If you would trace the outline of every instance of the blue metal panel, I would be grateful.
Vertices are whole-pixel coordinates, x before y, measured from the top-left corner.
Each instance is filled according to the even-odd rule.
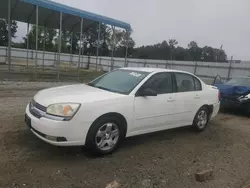
[[[48,0],[20,0],[22,1],[30,4],[37,5],[44,8],[51,9],[56,11],[65,13],[67,14],[76,16],[94,21],[99,22],[110,25],[115,26],[126,29],[127,30],[131,30],[131,26],[128,23],[117,20],[103,16],[92,13],[75,8],[65,5]]]

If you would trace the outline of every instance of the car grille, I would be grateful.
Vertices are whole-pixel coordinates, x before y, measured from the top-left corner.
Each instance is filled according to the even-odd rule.
[[[38,103],[33,100],[31,102],[34,107],[44,112],[46,112],[47,108],[44,106]]]
[[[30,112],[30,113],[34,116],[39,119],[43,116],[42,115],[39,111],[39,110],[43,112],[47,112],[46,111],[47,108],[41,105],[33,100],[30,102],[29,108]]]

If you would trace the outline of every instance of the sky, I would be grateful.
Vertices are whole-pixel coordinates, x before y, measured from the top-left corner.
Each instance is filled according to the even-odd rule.
[[[193,40],[197,42],[200,47],[207,45],[218,49],[222,45],[227,54],[229,59],[233,55],[233,59],[250,60],[250,0],[124,0],[53,0],[61,3],[84,10],[103,15],[127,22],[131,24],[133,31],[132,36],[135,41],[137,46],[147,45],[162,42],[163,40],[176,39],[180,46],[186,47],[189,42]],[[26,34],[26,25],[19,25],[18,35]]]

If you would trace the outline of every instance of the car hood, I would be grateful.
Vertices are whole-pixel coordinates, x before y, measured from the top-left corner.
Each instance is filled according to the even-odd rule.
[[[52,104],[59,103],[71,102],[74,103],[81,103],[81,104],[85,103],[89,103],[97,101],[101,101],[119,98],[126,96],[121,94],[111,92],[96,88],[83,84],[77,84],[75,85],[64,86],[45,89],[40,91],[34,96],[34,100],[38,103],[46,107]]]
[[[228,95],[243,95],[249,93],[250,93],[250,87],[241,86],[237,86],[224,84],[215,84],[216,87],[220,90],[221,94]]]

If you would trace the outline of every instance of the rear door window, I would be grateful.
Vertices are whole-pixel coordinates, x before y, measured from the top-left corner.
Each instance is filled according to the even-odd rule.
[[[185,92],[196,91],[195,87],[194,78],[193,76],[188,74],[182,73],[175,73],[176,85],[177,92]],[[197,88],[199,88],[199,84],[198,83]]]

